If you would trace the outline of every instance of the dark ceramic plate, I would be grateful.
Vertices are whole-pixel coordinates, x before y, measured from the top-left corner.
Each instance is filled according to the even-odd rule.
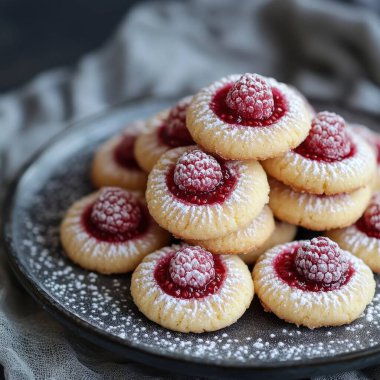
[[[116,276],[104,276],[83,270],[70,262],[65,256],[59,241],[58,227],[65,211],[72,202],[93,190],[89,178],[89,167],[94,149],[104,140],[121,129],[128,121],[153,114],[169,103],[156,102],[119,107],[107,113],[72,126],[56,138],[27,165],[9,190],[4,218],[4,239],[10,263],[19,280],[36,300],[57,319],[84,337],[125,358],[130,358],[154,366],[189,374],[247,378],[253,376],[265,378],[302,377],[367,366],[376,363],[380,356],[380,297],[379,284],[377,295],[362,317],[349,326],[334,328],[325,328],[314,331],[288,324],[264,312],[256,297],[250,308],[238,322],[230,327],[217,332],[198,335],[177,333],[166,330],[146,319],[135,307],[130,296],[130,275]]]

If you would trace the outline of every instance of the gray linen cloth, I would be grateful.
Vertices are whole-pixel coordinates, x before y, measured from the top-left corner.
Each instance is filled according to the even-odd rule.
[[[259,1],[196,0],[184,2],[155,2],[142,4],[131,12],[103,48],[82,58],[77,67],[70,69],[59,69],[40,75],[24,87],[0,97],[0,151],[3,167],[0,171],[9,178],[25,159],[51,136],[64,127],[66,123],[105,109],[114,103],[138,97],[180,96],[194,91],[213,80],[230,73],[256,72],[293,83],[308,96],[340,102],[359,110],[363,110],[380,116],[380,17],[373,9],[380,6],[374,1],[372,11],[357,5],[320,1],[285,0]],[[8,269],[1,256],[0,273],[0,359],[8,379],[93,379],[112,378],[145,379],[171,376],[134,363],[124,364],[111,363],[113,359],[91,346],[82,347],[28,297],[8,274]],[[376,369],[336,375],[330,379],[366,379],[380,376]]]

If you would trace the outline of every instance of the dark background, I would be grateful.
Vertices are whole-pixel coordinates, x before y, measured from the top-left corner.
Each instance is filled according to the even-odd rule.
[[[39,72],[55,67],[75,64],[80,56],[87,52],[100,47],[112,33],[127,12],[138,0],[0,0],[0,94],[22,84]]]
[[[107,40],[131,7],[140,0],[13,0],[0,0],[0,94],[5,92],[24,83],[38,73],[53,67],[74,65],[84,53],[100,47]],[[360,4],[364,6],[370,6],[373,10],[380,11],[380,0],[340,0],[340,2]]]

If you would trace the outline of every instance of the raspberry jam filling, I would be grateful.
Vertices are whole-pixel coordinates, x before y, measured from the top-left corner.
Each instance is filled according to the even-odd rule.
[[[323,156],[320,156],[316,154],[306,146],[302,144],[293,150],[293,151],[298,154],[306,158],[314,161],[331,163],[336,162],[338,162],[348,158],[352,157],[357,153],[356,146],[352,143],[351,148],[348,154],[343,157],[335,158],[331,158]]]
[[[224,281],[227,271],[220,257],[221,256],[211,254],[206,251],[211,256],[211,266],[208,259],[199,262],[198,258],[178,257],[179,252],[172,251],[158,262],[154,272],[154,278],[163,291],[173,297],[183,299],[200,299],[217,293]],[[198,248],[200,247],[190,247],[187,249]]]
[[[369,227],[365,221],[364,217],[362,217],[356,222],[356,226],[358,229],[369,237],[373,238],[380,239],[380,231],[372,228],[371,227],[370,225]]]
[[[276,272],[280,279],[290,286],[304,291],[317,292],[326,292],[339,289],[348,283],[354,273],[354,268],[349,263],[348,269],[342,275],[338,281],[332,281],[329,283],[309,280],[305,275],[300,273],[296,265],[296,258],[297,252],[301,245],[301,243],[296,243],[278,255],[274,260],[273,265]]]
[[[114,159],[116,163],[123,167],[127,169],[134,170],[141,170],[134,156],[134,147],[136,136],[130,135],[125,135],[119,143],[114,150]]]
[[[212,191],[200,191],[195,193],[179,187],[174,181],[176,165],[173,165],[168,172],[166,180],[168,188],[175,197],[187,203],[198,205],[211,205],[217,203],[223,203],[230,196],[236,185],[238,177],[237,178],[237,173],[233,173],[222,160],[218,160],[222,174],[221,179],[217,186]]]
[[[161,143],[171,148],[193,145],[194,143],[187,129],[178,129],[173,131],[168,128],[167,124],[164,124],[159,127],[158,132],[158,137]]]
[[[223,121],[227,123],[241,126],[258,127],[265,127],[270,126],[283,117],[287,110],[287,105],[283,95],[277,88],[272,88],[272,92],[274,103],[273,111],[270,117],[263,119],[254,119],[242,117],[238,112],[232,109],[227,105],[226,100],[228,94],[233,85],[232,83],[226,85],[215,93],[210,103],[210,109]]]
[[[161,127],[158,130],[158,137],[162,144],[172,148],[193,145],[194,142],[186,126],[186,115],[187,109],[193,97],[189,96],[182,99],[173,107],[171,109],[168,115],[162,123]]]
[[[149,223],[149,214],[146,208],[141,207],[142,214],[141,219],[137,227],[133,229],[122,232],[112,233],[105,231],[99,228],[92,220],[91,216],[93,209],[93,203],[84,210],[81,218],[81,222],[83,227],[87,233],[98,240],[103,242],[114,243],[122,243],[140,236],[145,233],[148,227]]]
[[[376,147],[377,157],[377,162],[379,166],[380,164],[380,139],[376,139],[374,143],[375,147]]]

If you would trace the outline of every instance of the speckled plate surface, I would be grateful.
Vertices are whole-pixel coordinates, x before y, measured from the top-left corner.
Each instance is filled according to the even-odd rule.
[[[301,377],[366,366],[375,363],[380,356],[380,284],[375,298],[362,317],[350,326],[335,328],[325,328],[313,331],[288,324],[264,312],[256,297],[250,308],[236,324],[219,332],[196,335],[170,332],[147,320],[135,307],[130,296],[130,275],[114,276],[103,276],[83,270],[70,262],[65,256],[59,241],[59,225],[65,211],[72,202],[93,190],[89,178],[89,168],[94,149],[105,139],[120,130],[130,120],[145,117],[167,106],[167,102],[155,102],[116,108],[110,112],[75,125],[56,138],[27,165],[9,190],[4,219],[4,240],[12,268],[26,289],[50,312],[63,323],[85,337],[125,358],[129,358],[155,366],[189,374],[247,378],[253,375],[265,378]]]

